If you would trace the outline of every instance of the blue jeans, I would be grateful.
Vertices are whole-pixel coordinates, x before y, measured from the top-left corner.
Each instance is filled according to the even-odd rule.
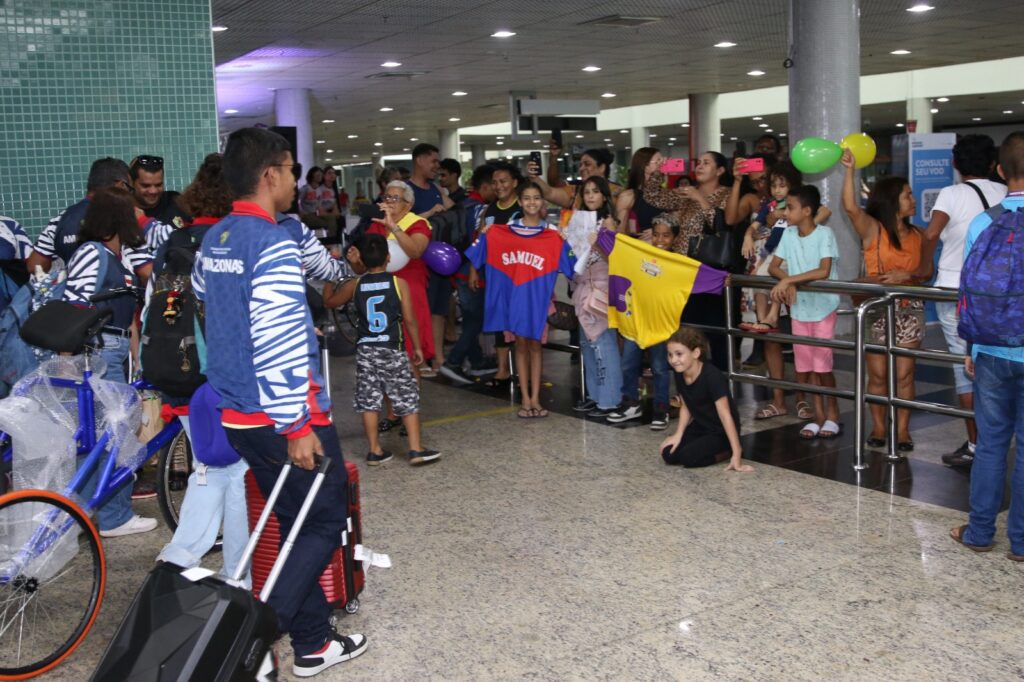
[[[975,416],[978,428],[978,440],[970,476],[970,507],[969,524],[962,538],[968,544],[985,546],[991,544],[995,531],[996,518],[1002,505],[1007,467],[1007,453],[1014,435],[1017,436],[1016,462],[1011,484],[1011,500],[1008,518],[1008,534],[1012,553],[1024,556],[1024,364],[979,353],[975,365],[974,393],[975,397]]]
[[[97,509],[96,514],[99,530],[111,530],[120,526],[129,521],[134,515],[131,505],[132,484],[129,482],[124,485],[106,502]],[[107,365],[101,379],[119,383],[127,383],[124,365],[130,349],[129,338],[103,333],[102,337],[104,346],[99,353]],[[82,492],[83,499],[88,500],[97,486],[102,461],[89,479]]]
[[[667,412],[669,408],[669,390],[671,374],[667,359],[667,352],[666,343],[661,343],[652,346],[647,349],[654,378],[654,411],[659,412]],[[639,398],[639,385],[642,359],[644,351],[633,341],[625,339],[622,352],[623,396],[628,400],[636,402]]]
[[[194,460],[195,471],[189,476],[188,485],[180,513],[178,526],[171,541],[163,548],[157,558],[187,568],[198,566],[203,556],[213,548],[223,520],[223,575],[232,575],[241,557],[249,536],[244,481],[244,475],[249,468],[244,459],[225,467],[211,467]],[[179,417],[186,433],[190,437],[188,417]],[[249,586],[248,574],[244,583]]]
[[[618,406],[622,392],[622,370],[616,330],[609,328],[594,341],[588,340],[585,334],[580,333],[580,340],[586,381],[587,397],[596,402],[600,409],[610,409]]]
[[[462,319],[460,335],[446,356],[446,363],[459,369],[467,358],[473,367],[479,367],[482,362],[482,352],[479,341],[479,337],[482,331],[484,316],[484,293],[482,289],[474,291],[468,285],[467,280],[457,279],[457,286]]]
[[[296,657],[307,655],[321,648],[329,635],[332,610],[319,583],[319,578],[341,541],[341,534],[347,524],[347,474],[336,429],[332,425],[312,427],[323,447],[325,455],[335,462],[311,507],[291,553],[267,602],[277,613],[281,632],[289,632]],[[288,457],[286,437],[276,434],[272,426],[244,429],[227,429],[229,443],[249,465],[263,494],[268,497]],[[295,468],[290,473],[274,508],[280,524],[281,542],[285,541],[291,530],[298,512],[317,473]]]

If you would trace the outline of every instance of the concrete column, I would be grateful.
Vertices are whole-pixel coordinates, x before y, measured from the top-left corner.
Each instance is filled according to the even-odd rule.
[[[296,160],[302,164],[304,174],[314,164],[313,147],[313,137],[309,97],[309,90],[304,88],[275,89],[275,118],[277,126],[292,126],[296,128]]]
[[[486,163],[486,150],[484,144],[474,144],[470,146],[471,152],[472,165],[474,169]]]
[[[906,119],[908,123],[907,132],[911,132],[909,122],[916,121],[916,129],[912,132],[928,134],[933,132],[933,114],[931,113],[932,103],[926,98],[909,98],[906,103]]]
[[[791,43],[794,47],[793,64],[789,71],[789,139],[794,146],[801,139],[812,136],[826,138],[837,142],[847,135],[861,130],[860,107],[860,42],[859,38],[860,0],[790,0]],[[853,280],[859,275],[861,264],[860,242],[841,207],[843,168],[838,164],[826,172],[805,177],[806,181],[817,186],[821,193],[823,203],[831,208],[832,214],[829,224],[835,234],[840,255],[838,266],[839,280]]]
[[[440,155],[442,159],[447,158],[459,159],[460,143],[458,129],[443,129],[439,131],[439,141]]]
[[[719,151],[721,147],[721,125],[718,111],[717,94],[711,93],[689,94],[689,154],[692,160],[709,151]]]
[[[649,132],[646,127],[633,127],[630,131],[630,144],[631,148],[627,158],[631,159],[633,154],[639,149],[643,147],[651,146],[649,136],[648,138]],[[627,160],[627,168],[629,162]]]

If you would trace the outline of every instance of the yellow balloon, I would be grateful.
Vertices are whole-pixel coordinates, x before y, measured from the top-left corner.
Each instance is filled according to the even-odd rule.
[[[865,133],[861,132],[859,133],[852,133],[843,138],[840,146],[845,149],[849,149],[854,156],[856,168],[861,169],[866,167],[872,163],[876,155],[876,145],[873,139]]]

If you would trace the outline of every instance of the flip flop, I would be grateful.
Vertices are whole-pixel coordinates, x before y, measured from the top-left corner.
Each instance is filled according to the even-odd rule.
[[[807,440],[812,440],[817,437],[821,427],[815,422],[809,422],[803,426],[799,433],[800,438]]]
[[[954,528],[950,532],[950,537],[956,542],[977,553],[982,553],[991,551],[994,545],[990,544],[986,546],[974,545],[968,543],[963,540],[964,533],[968,527],[968,523]]]
[[[520,408],[517,413],[517,417],[521,419],[529,419],[534,418],[533,410],[528,408]]]
[[[827,420],[821,427],[818,433],[818,438],[825,439],[834,439],[842,433],[842,426],[831,420]]]
[[[538,418],[543,418],[549,416],[549,411],[543,408],[535,408],[532,410],[535,414],[533,415]]]
[[[797,412],[797,416],[801,419],[808,420],[814,418],[814,412],[809,403],[805,401],[800,401],[796,404]]]
[[[504,388],[509,386],[512,381],[512,376],[505,378],[493,378],[487,381],[483,382],[483,386],[490,388]]]
[[[757,411],[754,416],[754,420],[764,420],[788,415],[788,411],[782,410],[772,403],[769,404]]]

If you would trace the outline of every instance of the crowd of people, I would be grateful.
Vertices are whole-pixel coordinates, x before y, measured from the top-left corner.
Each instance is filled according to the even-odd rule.
[[[162,158],[98,159],[89,171],[86,197],[54,217],[33,243],[13,218],[0,218],[5,304],[19,285],[49,272],[59,260],[66,269],[65,300],[88,307],[95,293],[156,281],[185,233],[196,249],[188,290],[203,307],[203,374],[216,393],[228,441],[267,495],[286,461],[301,470],[286,481],[284,508],[278,511],[284,537],[313,476],[315,457],[342,458],[318,354],[305,280],[324,281],[323,304],[332,308],[353,302],[358,319],[353,406],[364,422],[369,466],[392,460],[378,434],[400,426],[408,439],[407,461],[414,466],[438,461],[442,453],[424,446],[418,415],[421,377],[436,373],[459,385],[505,387],[518,378],[521,420],[549,416],[541,400],[544,348],[550,324],[560,320],[578,339],[587,390],[573,409],[590,419],[616,424],[642,419],[641,386],[646,363],[654,382],[650,429],[667,430],[678,407],[677,427],[658,448],[666,464],[698,467],[728,461],[727,471],[751,472],[743,458],[738,411],[729,391],[725,337],[692,327],[726,328],[722,265],[696,262],[695,242],[727,232],[738,237],[729,271],[772,276],[774,288],[744,292],[749,332],[772,332],[787,321],[796,336],[830,339],[835,335],[840,296],[803,289],[810,282],[836,279],[839,259],[861,259],[866,281],[899,285],[929,282],[936,245],[943,244],[935,285],[958,288],[966,252],[1008,213],[1024,207],[1024,132],[1008,136],[998,151],[990,137],[961,137],[952,155],[964,182],[941,191],[928,226],[914,226],[915,203],[907,179],[889,176],[876,183],[863,207],[855,185],[854,158],[845,152],[842,208],[862,242],[861,253],[841,253],[817,188],[805,182],[770,135],[757,141],[756,163],[710,151],[700,154],[688,178],[671,177],[659,149],[635,150],[624,187],[609,180],[613,158],[604,148],[582,152],[577,183],[561,178],[554,141],[548,168],[497,161],[474,168],[464,189],[462,166],[427,143],[416,146],[407,179],[393,168],[379,173],[380,195],[349,227],[333,169],[310,168],[304,177],[283,137],[253,127],[231,134],[223,154],[209,154],[182,195],[164,190]],[[977,410],[963,446],[943,458],[951,466],[973,466],[970,523],[953,531],[953,538],[977,552],[990,549],[1021,392],[1022,348],[964,340],[953,304],[939,306],[938,314],[950,351],[972,358],[954,376],[961,405]],[[316,583],[344,523],[345,467],[332,471],[270,601],[296,649],[295,674],[308,677],[365,651],[366,637],[338,635],[330,626],[330,608]],[[225,569],[238,560],[245,522],[224,513],[227,490],[242,486],[235,474],[187,489],[192,501],[162,559],[194,566],[212,545],[209,518],[224,519]],[[102,334],[105,380],[127,382],[126,361],[138,341],[140,312],[133,297],[97,304],[114,312]],[[926,330],[921,300],[901,299],[892,331],[881,313],[868,320],[873,341],[919,348]],[[795,395],[802,438],[836,438],[842,431],[837,400]],[[796,343],[792,349],[796,381],[809,387],[836,387],[831,349]],[[129,486],[98,510],[100,533],[112,537],[152,530],[157,522],[132,513]],[[1023,489],[1015,483],[1010,522],[1011,558],[1024,561]],[[427,265],[437,242],[462,254],[457,270],[443,275]],[[900,355],[895,363],[898,396],[914,396],[914,360]],[[868,354],[869,393],[885,394],[887,358]],[[765,341],[760,349],[771,378],[784,377],[782,344]],[[870,447],[886,447],[889,430],[883,407],[873,404]],[[776,390],[754,418],[769,419],[788,414],[784,391]],[[908,410],[898,411],[897,449],[913,451]],[[189,432],[188,395],[163,392]],[[639,272],[663,277],[655,294],[627,276]],[[449,345],[452,293],[456,293],[462,322]],[[569,304],[556,305],[555,287],[560,274],[569,281]]]

